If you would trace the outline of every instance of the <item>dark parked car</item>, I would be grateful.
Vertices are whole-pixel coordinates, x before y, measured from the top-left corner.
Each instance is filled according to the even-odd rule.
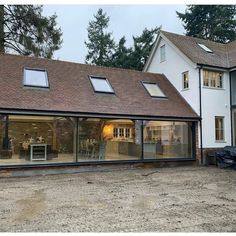
[[[220,168],[232,167],[232,168],[236,169],[236,146],[225,146],[221,151],[217,151],[215,152],[216,162],[217,166]]]

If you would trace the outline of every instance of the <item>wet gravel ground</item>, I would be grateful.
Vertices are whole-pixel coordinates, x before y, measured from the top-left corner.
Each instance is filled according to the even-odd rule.
[[[85,172],[81,173],[15,178],[0,178],[0,232],[8,232],[152,232],[156,231],[173,232],[236,232],[236,170],[218,169],[214,167],[173,167],[169,168],[134,169],[99,172]]]

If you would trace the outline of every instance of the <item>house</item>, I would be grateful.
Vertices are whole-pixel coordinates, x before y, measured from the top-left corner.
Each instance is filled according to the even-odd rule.
[[[226,44],[218,43],[193,37],[185,36],[163,31],[161,31],[157,38],[144,69],[145,72],[158,73],[163,73],[195,111],[201,118],[198,129],[198,151],[203,157],[206,152],[211,151],[229,145],[236,145],[236,112],[235,108],[236,102],[236,41]]]
[[[114,68],[110,68],[46,59],[5,54],[0,56],[0,168],[66,165],[77,165],[103,163],[136,163],[166,161],[196,161],[196,129],[199,118],[197,114],[163,74],[141,72]]]

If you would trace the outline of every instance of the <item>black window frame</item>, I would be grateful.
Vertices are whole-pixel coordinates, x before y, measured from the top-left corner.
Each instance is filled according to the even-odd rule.
[[[108,77],[96,75],[89,75],[88,77],[92,86],[93,90],[95,93],[108,94],[112,94],[116,95],[115,94],[114,90],[109,81],[107,78]],[[96,90],[93,84],[92,79],[94,79],[92,78],[97,79],[105,80],[110,88],[111,88],[112,91],[104,91]]]
[[[168,98],[162,90],[158,85],[157,83],[153,82],[145,81],[141,81],[142,84],[145,89],[148,93],[150,97],[154,98],[163,99],[168,99]],[[152,84],[157,86],[163,94],[165,96],[152,96],[148,90],[145,86],[145,84]]]
[[[37,68],[24,67],[23,70],[23,86],[25,87],[34,88],[38,88],[49,89],[50,87],[48,73],[47,69]],[[48,86],[34,85],[26,84],[26,70],[36,71],[45,72],[46,79],[47,85]]]

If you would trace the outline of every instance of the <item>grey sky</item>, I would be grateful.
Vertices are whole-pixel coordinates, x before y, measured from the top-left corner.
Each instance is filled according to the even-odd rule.
[[[132,46],[132,35],[140,35],[145,27],[150,28],[162,25],[163,30],[179,33],[184,33],[184,29],[181,22],[176,15],[176,11],[184,12],[186,5],[44,5],[44,15],[51,15],[55,12],[58,17],[57,21],[63,32],[63,41],[62,48],[54,53],[54,58],[56,59],[84,63],[87,49],[83,41],[87,40],[87,27],[90,20],[93,20],[93,16],[100,7],[110,16],[109,31],[113,31],[113,36],[116,42],[124,35],[127,40],[127,46]]]

